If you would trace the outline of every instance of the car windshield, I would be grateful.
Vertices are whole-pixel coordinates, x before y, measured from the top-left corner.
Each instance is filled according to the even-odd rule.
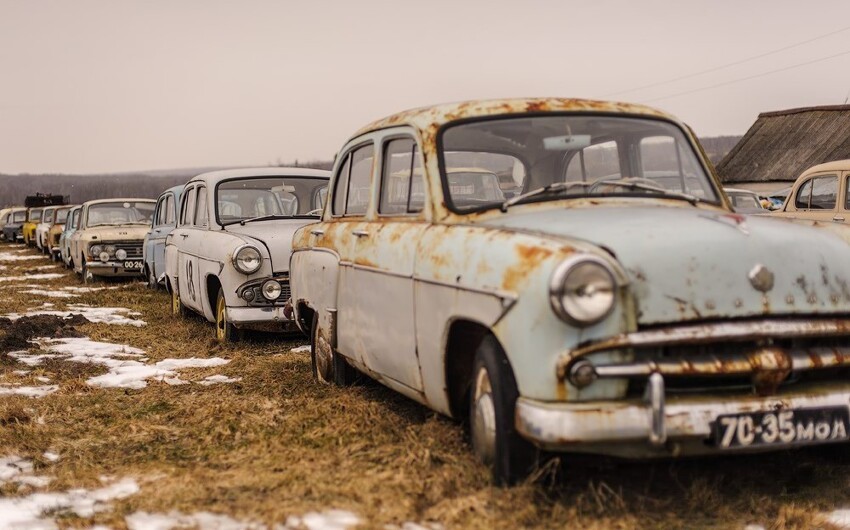
[[[44,211],[43,215],[42,222],[47,223],[52,223],[55,211],[56,210],[50,209],[48,209]]]
[[[115,202],[99,203],[90,205],[88,209],[86,225],[88,227],[111,225],[142,224],[150,224],[155,204],[153,201],[148,202],[134,201],[119,201]]]
[[[13,218],[13,222],[16,223],[21,223],[25,222],[26,218],[26,212],[24,211],[19,211],[14,213]]]
[[[42,214],[42,209],[33,209],[29,211],[29,216],[28,220],[31,222],[36,222],[40,221]]]
[[[217,214],[219,224],[225,225],[258,218],[297,217],[317,217],[324,206],[328,182],[325,178],[297,177],[253,177],[233,179],[221,182],[216,188]]]
[[[747,193],[735,192],[726,192],[732,204],[735,209],[762,209],[762,207],[756,196]]]
[[[645,118],[575,115],[550,115],[546,116],[520,116],[461,123],[445,127],[440,136],[440,160],[444,185],[451,207],[457,211],[473,211],[526,202],[590,196],[665,197],[718,203],[718,195],[693,147],[679,127],[666,121]]]
[[[57,210],[56,215],[55,223],[60,224],[65,223],[69,212],[71,210],[65,209],[61,209],[63,210]]]

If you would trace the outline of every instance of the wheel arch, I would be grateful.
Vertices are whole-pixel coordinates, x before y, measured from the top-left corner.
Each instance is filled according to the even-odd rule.
[[[486,337],[492,337],[501,348],[501,343],[491,329],[481,322],[467,318],[457,318],[450,323],[447,330],[445,346],[445,380],[449,407],[452,417],[459,419],[464,419],[469,405],[468,400],[469,390],[472,379],[473,365],[477,349]]]

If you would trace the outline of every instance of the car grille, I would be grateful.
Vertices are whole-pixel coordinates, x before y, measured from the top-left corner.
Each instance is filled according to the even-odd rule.
[[[143,241],[137,241],[104,242],[98,243],[103,246],[115,246],[116,250],[123,249],[127,254],[127,259],[141,259],[143,256]]]
[[[291,296],[291,287],[288,279],[279,279],[279,283],[281,284],[281,293],[275,302],[278,304],[283,304],[287,302]]]

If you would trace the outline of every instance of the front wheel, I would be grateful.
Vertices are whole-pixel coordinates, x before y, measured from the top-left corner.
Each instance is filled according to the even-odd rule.
[[[85,260],[82,265],[82,269],[81,280],[83,284],[89,284],[94,283],[95,279],[94,276],[89,269]]]
[[[223,290],[219,288],[217,296],[215,315],[216,319],[215,323],[216,327],[216,339],[220,342],[239,342],[241,338],[241,333],[228,319],[226,302],[223,294]]]
[[[158,286],[158,283],[155,275],[153,271],[151,271],[149,267],[145,266],[145,275],[147,282],[146,284],[148,288],[152,290],[156,290]]]
[[[486,337],[479,346],[474,361],[470,394],[469,419],[471,441],[474,453],[491,471],[493,482],[499,485],[512,485],[524,479],[534,470],[537,451],[534,446],[517,433],[514,424],[515,409],[518,396],[517,387],[511,367],[498,342],[492,337]]]

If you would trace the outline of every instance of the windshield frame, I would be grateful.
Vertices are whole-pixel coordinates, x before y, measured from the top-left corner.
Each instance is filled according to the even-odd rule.
[[[437,159],[441,187],[446,208],[454,214],[463,216],[493,210],[501,210],[502,203],[459,209],[455,206],[449,189],[446,167],[443,137],[447,130],[461,125],[491,121],[499,121],[517,118],[552,117],[600,117],[634,119],[659,122],[672,126],[681,133],[704,173],[708,185],[714,193],[715,200],[699,198],[699,203],[728,208],[723,199],[724,195],[721,188],[704,155],[703,149],[695,143],[690,130],[677,122],[663,117],[637,113],[619,112],[529,112],[509,113],[458,119],[443,124],[437,132],[436,141]],[[544,196],[536,196],[515,204],[517,206],[542,202],[552,202],[564,200],[585,200],[589,198],[608,198],[667,199],[685,201],[683,197],[674,195],[638,193],[632,191],[620,193],[592,194],[561,196],[554,198]],[[528,172],[528,164],[526,158],[514,153],[491,152],[512,156],[520,161]]]
[[[213,188],[213,195],[215,219],[216,224],[223,229],[228,226],[239,224],[250,218],[231,221],[224,223],[220,220],[219,204],[218,195],[220,186],[226,183],[239,180],[273,179],[277,178],[282,179],[290,178],[309,179],[320,181],[324,181],[328,187],[330,179],[326,177],[314,175],[250,175],[248,176],[239,176],[226,178],[216,182]],[[321,219],[324,206],[317,215],[277,216],[268,220],[303,219]],[[187,187],[194,182],[203,182],[201,181],[194,181],[187,184]]]

